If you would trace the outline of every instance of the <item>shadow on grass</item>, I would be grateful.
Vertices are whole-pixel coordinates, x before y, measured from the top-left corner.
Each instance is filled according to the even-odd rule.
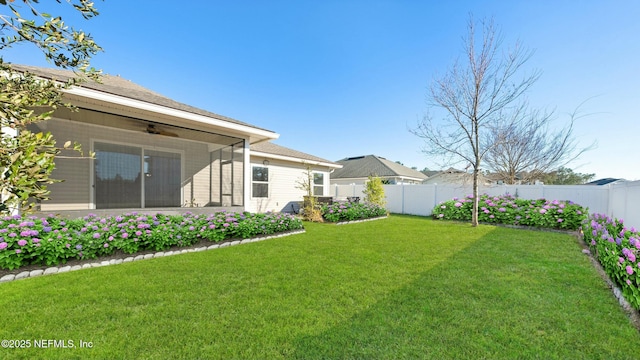
[[[291,342],[295,350],[292,357],[302,359],[338,359],[501,358],[629,358],[628,349],[637,349],[640,344],[638,335],[573,239],[563,235],[512,231],[496,229],[442,263],[424,272],[415,280],[339,325],[317,334],[298,337]]]

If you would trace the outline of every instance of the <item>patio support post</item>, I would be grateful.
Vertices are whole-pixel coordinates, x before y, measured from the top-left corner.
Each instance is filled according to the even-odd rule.
[[[251,174],[250,151],[250,139],[244,139],[244,152],[243,150],[244,157],[243,162],[244,166],[243,169],[244,173],[243,180],[243,207],[245,211],[255,212],[258,210],[253,208],[252,204],[250,203],[251,197],[251,182],[252,178]]]

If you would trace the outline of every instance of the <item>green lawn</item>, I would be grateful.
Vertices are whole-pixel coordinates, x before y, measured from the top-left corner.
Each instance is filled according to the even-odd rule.
[[[466,224],[433,221],[426,218],[394,215],[387,219],[341,226],[308,223],[306,233],[244,245],[11,282],[0,284],[0,306],[3,310],[0,339],[31,340],[31,349],[0,349],[0,359],[23,358],[177,359],[182,358],[261,359],[386,359],[445,358],[637,359],[640,337],[573,237],[567,235],[484,226],[473,228]],[[35,340],[72,340],[76,348],[34,348]],[[80,340],[91,343],[92,348],[80,348]]]

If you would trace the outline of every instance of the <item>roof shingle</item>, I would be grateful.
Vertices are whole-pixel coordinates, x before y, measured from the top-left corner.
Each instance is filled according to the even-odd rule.
[[[338,165],[340,164],[322,158],[299,151],[295,150],[282,146],[269,142],[259,142],[261,143],[251,144],[251,151],[261,152],[269,154],[290,157],[297,158],[302,160],[307,161],[321,162],[334,165]]]
[[[419,171],[409,168],[405,166],[374,155],[367,155],[342,159],[336,163],[342,164],[344,168],[336,170],[332,175],[332,178],[336,179],[345,178],[365,178],[369,176],[390,177],[405,177],[425,180],[428,177]]]
[[[101,75],[101,84],[89,79],[77,85],[81,87],[145,102],[152,104],[221,120],[240,125],[251,127],[256,129],[270,131],[265,129],[224,116],[215,113],[178,102],[118,76],[106,75]],[[28,72],[37,76],[49,79],[61,81],[66,81],[75,77],[81,77],[80,75],[68,70],[30,66],[26,65],[10,64],[11,68],[15,71],[22,72]]]

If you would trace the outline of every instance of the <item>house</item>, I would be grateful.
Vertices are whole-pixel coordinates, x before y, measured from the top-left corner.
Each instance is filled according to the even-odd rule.
[[[369,176],[378,176],[386,182],[390,184],[420,184],[428,177],[419,171],[412,169],[378,156],[371,155],[345,158],[336,162],[342,166],[341,170],[337,168],[331,176],[331,184],[337,185],[364,184],[367,180]]]
[[[280,137],[275,132],[175,101],[119,77],[104,75],[100,84],[89,80],[64,91],[64,98],[79,109],[75,113],[65,108],[56,110],[50,120],[34,124],[30,130],[51,132],[60,145],[69,139],[81,144],[85,152],[95,152],[95,158],[58,157],[52,177],[65,181],[49,185],[51,199],[40,204],[40,212],[80,215],[88,213],[111,214],[131,210],[171,212],[175,211],[210,212],[212,207],[237,211],[275,210],[289,196],[298,196],[285,185],[293,182],[294,168],[300,173],[306,168],[303,160],[314,161],[313,165],[324,187],[329,183],[328,176],[334,163],[273,145],[258,146]],[[43,78],[65,81],[74,75],[70,71],[12,64],[14,71],[28,72]],[[279,205],[259,206],[265,192]],[[264,166],[268,160],[270,176],[258,175],[260,163]],[[290,195],[277,193],[284,188]],[[257,157],[252,157],[252,146],[256,151]]]
[[[313,178],[312,192],[315,196],[330,196],[330,178],[333,171],[342,167],[340,164],[321,158],[275,144],[271,142],[262,142],[251,145],[251,199],[249,209],[253,212],[278,211],[285,212],[297,212],[296,207],[306,193],[298,184],[308,178],[307,167],[311,170]]]
[[[471,185],[473,182],[473,174],[460,170],[453,168],[449,168],[449,169],[438,172],[434,174],[424,181],[424,184],[448,184]],[[490,178],[481,173],[478,176],[479,184],[484,185],[489,185],[495,182]]]

